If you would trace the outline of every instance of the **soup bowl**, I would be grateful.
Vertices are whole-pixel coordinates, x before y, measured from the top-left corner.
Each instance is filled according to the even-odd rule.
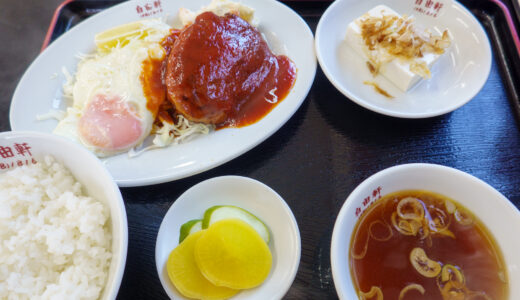
[[[470,210],[487,228],[495,240],[502,253],[507,274],[509,290],[509,299],[520,299],[520,286],[511,283],[520,282],[520,257],[517,253],[520,249],[520,239],[514,238],[515,230],[520,230],[520,212],[511,202],[495,189],[483,181],[471,175],[449,167],[439,165],[418,163],[395,166],[381,171],[373,175],[364,181],[348,196],[339,213],[334,226],[331,244],[331,262],[333,278],[339,299],[357,299],[357,293],[354,284],[349,264],[349,252],[352,235],[358,220],[366,209],[384,195],[403,190],[426,190],[449,197]]]

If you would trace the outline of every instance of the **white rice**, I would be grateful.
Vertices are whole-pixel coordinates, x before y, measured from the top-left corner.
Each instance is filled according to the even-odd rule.
[[[111,234],[109,228],[109,211],[101,202],[85,195],[80,184],[63,165],[57,162],[51,157],[48,157],[34,165],[20,167],[0,174],[0,299],[99,299],[106,282],[111,258]]]

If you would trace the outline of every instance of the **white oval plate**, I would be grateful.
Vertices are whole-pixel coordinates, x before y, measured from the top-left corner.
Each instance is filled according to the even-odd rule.
[[[297,78],[294,86],[286,98],[259,122],[244,128],[219,130],[180,145],[174,145],[167,148],[148,151],[135,158],[128,158],[126,153],[102,160],[119,186],[142,186],[170,181],[193,175],[208,170],[224,163],[248,151],[263,141],[275,132],[294,114],[306,97],[314,79],[317,64],[315,55],[313,34],[304,20],[288,7],[274,0],[244,0],[240,2],[255,9],[255,17],[259,22],[259,30],[263,33],[274,52],[278,54],[284,54],[291,58],[297,67]],[[90,53],[94,51],[94,35],[108,28],[137,20],[146,12],[154,17],[170,15],[169,24],[178,21],[176,17],[179,8],[184,7],[194,10],[208,4],[211,0],[191,0],[161,1],[141,0],[125,2],[98,14],[80,23],[49,46],[30,66],[17,86],[11,103],[10,120],[12,130],[28,130],[44,132],[51,132],[57,124],[56,120],[37,121],[36,116],[47,113],[51,109],[64,109],[66,104],[62,98],[62,86],[65,80],[62,70],[64,66],[70,73],[75,72],[79,53]],[[154,3],[160,4],[157,8]]]
[[[192,187],[182,194],[172,205],[163,219],[157,237],[155,253],[156,265],[160,280],[165,290],[171,299],[186,299],[175,288],[167,275],[166,264],[169,254],[178,244],[180,226],[189,220],[202,218],[205,210],[216,205],[234,205],[249,211],[261,219],[269,228],[271,235],[269,246],[273,257],[271,272],[263,284],[255,288],[242,291],[231,299],[281,299],[287,292],[295,278],[299,265],[301,250],[300,234],[295,218],[286,202],[276,192],[266,185],[251,178],[236,176],[221,176],[204,181]]]
[[[346,30],[349,23],[381,3],[377,0],[358,1],[354,0],[336,0],[324,13],[317,27],[315,44],[318,60],[326,76],[338,90],[351,100],[368,109],[386,115],[404,118],[424,118],[445,114],[458,108],[471,100],[480,90],[485,83],[490,72],[492,55],[488,38],[481,25],[469,11],[456,1],[448,0],[421,1],[413,0],[388,0],[383,3],[400,14],[413,15],[419,24],[435,33],[440,33],[448,28],[452,38],[452,44],[446,53],[442,55],[432,68],[432,79],[423,80],[406,93],[403,92],[382,76],[373,77],[363,61],[344,41]],[[396,98],[390,99],[374,91],[374,87],[363,84],[365,80],[373,81]],[[438,12],[435,5],[441,6]],[[428,10],[427,3],[432,3]]]

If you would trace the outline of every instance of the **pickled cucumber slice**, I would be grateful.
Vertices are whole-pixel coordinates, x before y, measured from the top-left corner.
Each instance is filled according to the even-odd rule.
[[[254,228],[247,223],[239,219],[232,218],[219,221],[212,224],[199,239],[196,244],[194,254],[196,263],[204,277],[217,286],[221,286],[236,289],[244,289],[256,287],[262,283],[267,277],[270,271],[272,264],[272,256],[269,248],[262,238]],[[186,241],[191,237],[189,236]]]
[[[170,253],[166,266],[168,275],[172,283],[181,294],[188,298],[201,299],[210,299],[215,300],[226,299],[235,295],[239,290],[216,286],[207,280],[200,271],[196,264],[194,256],[194,248],[199,239],[205,234],[205,230],[201,230],[190,235]]]
[[[202,228],[202,220],[200,219],[195,219],[187,222],[182,225],[181,225],[180,229],[179,240],[179,244],[189,235],[196,232],[201,230]]]
[[[247,223],[254,228],[266,243],[269,243],[270,239],[270,235],[268,227],[257,217],[251,213],[246,210],[236,206],[226,205],[222,205],[220,206],[214,206],[209,208],[205,211],[204,216],[202,222],[202,228],[206,229],[215,222],[226,219],[239,219]]]

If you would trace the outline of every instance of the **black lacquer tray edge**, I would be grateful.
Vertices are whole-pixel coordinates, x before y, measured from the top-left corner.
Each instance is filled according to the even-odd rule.
[[[460,1],[467,6],[472,5],[481,5],[489,10],[494,9],[501,14],[502,22],[494,22],[490,19],[494,16],[490,14],[485,15],[480,12],[471,11],[484,23],[493,47],[493,53],[497,58],[496,62],[500,65],[501,72],[513,111],[517,121],[520,125],[520,85],[518,84],[520,81],[520,39],[518,33],[518,28],[520,28],[520,12],[517,8],[519,4],[514,0],[508,2],[497,0],[484,0],[478,1],[465,0]],[[514,10],[516,14],[510,12]]]

